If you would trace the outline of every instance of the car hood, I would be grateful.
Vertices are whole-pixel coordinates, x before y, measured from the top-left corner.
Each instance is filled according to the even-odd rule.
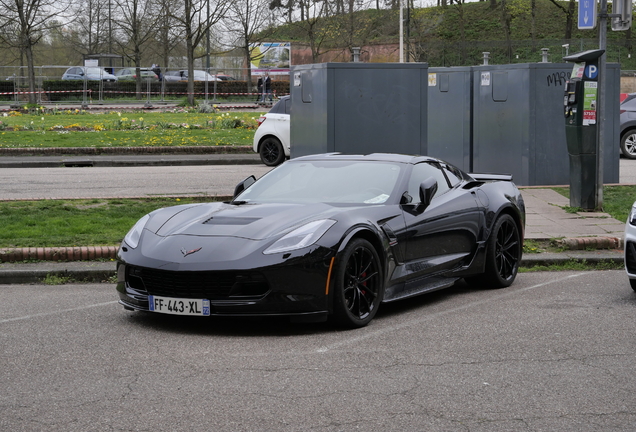
[[[217,236],[242,238],[252,240],[262,240],[281,234],[312,220],[329,218],[342,210],[324,203],[310,204],[252,204],[234,205],[223,203],[212,203],[192,206],[179,206],[157,210],[145,227],[159,236],[165,237],[178,235],[197,236]]]

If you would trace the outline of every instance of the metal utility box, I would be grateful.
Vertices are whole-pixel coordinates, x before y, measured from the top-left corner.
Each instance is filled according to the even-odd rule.
[[[569,185],[569,158],[564,126],[563,99],[565,84],[572,71],[572,64],[533,63],[527,64],[481,66],[473,67],[473,172],[495,172],[512,174],[517,185]],[[618,114],[620,71],[618,64],[608,64],[606,75],[607,94],[602,106],[606,117],[603,175],[605,183],[617,183],[619,179]]]
[[[366,154],[377,152],[412,154],[427,154],[427,91],[428,65],[424,63],[329,63],[293,66],[290,73],[291,85],[291,113],[290,138],[292,158],[312,154],[331,152]]]
[[[446,68],[428,68],[428,155],[442,159],[467,172],[472,170],[471,148],[472,144],[472,123],[471,118],[472,110],[472,67],[450,67]]]

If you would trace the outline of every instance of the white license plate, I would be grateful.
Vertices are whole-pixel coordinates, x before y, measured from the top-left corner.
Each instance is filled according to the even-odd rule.
[[[183,315],[206,316],[210,316],[210,301],[206,299],[191,299],[154,296],[150,295],[148,298],[149,302],[149,311],[167,314]]]

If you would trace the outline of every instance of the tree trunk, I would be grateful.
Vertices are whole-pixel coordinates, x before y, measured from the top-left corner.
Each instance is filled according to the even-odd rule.
[[[532,47],[532,51],[536,51],[536,0],[531,0],[531,33]]]
[[[188,69],[187,92],[187,97],[188,105],[193,106],[195,105],[194,90],[194,48],[191,37],[186,37],[186,47],[188,59]]]
[[[566,14],[566,24],[565,39],[567,40],[571,39],[572,35],[573,24],[574,18],[574,13],[576,9],[576,4],[575,0],[569,0],[568,10]]]
[[[33,55],[32,46],[28,37],[25,37],[25,50],[27,61],[28,72],[29,90],[29,96],[28,94],[29,104],[35,105],[37,102],[37,98],[35,93],[36,89],[35,76],[35,71],[33,59]]]

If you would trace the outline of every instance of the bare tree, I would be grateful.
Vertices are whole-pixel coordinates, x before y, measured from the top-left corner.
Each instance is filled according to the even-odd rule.
[[[574,20],[574,16],[576,8],[576,0],[569,0],[567,8],[563,6],[562,2],[554,0],[550,0],[551,4],[552,3],[564,13],[566,17],[566,25],[564,38],[568,40],[572,38],[572,32]]]
[[[208,31],[223,18],[225,14],[232,2],[221,0],[184,0],[180,3],[181,9],[173,12],[171,16],[175,21],[182,32],[186,46],[188,69],[187,97],[189,105],[194,105],[194,67],[195,51],[198,46],[206,36]]]
[[[17,47],[26,59],[28,72],[29,94],[29,103],[34,104],[37,100],[36,96],[35,73],[33,53],[33,47],[38,44],[48,30],[60,26],[61,22],[56,19],[64,16],[70,5],[59,0],[0,0],[0,8],[3,12],[0,16],[0,41],[11,47]]]
[[[312,55],[312,62],[317,63],[322,53],[324,53],[323,46],[328,43],[330,33],[325,20],[328,5],[324,2],[317,2],[316,7],[312,8],[312,13],[304,20],[296,22],[292,25],[301,30],[308,40]]]
[[[270,0],[269,5],[269,9],[272,10],[281,9],[285,11],[281,14],[285,17],[286,22],[289,23],[293,22],[293,15],[294,9],[296,2],[295,0],[287,0],[285,3],[281,0]]]
[[[232,41],[233,45],[241,50],[248,66],[247,71],[247,88],[249,92],[252,87],[251,69],[249,66],[252,60],[252,44],[266,41],[270,33],[266,29],[271,28],[272,20],[270,9],[270,0],[234,0],[225,19],[226,27],[232,36]]]
[[[77,18],[70,27],[72,28],[70,46],[77,52],[83,54],[93,54],[103,52],[108,42],[108,33],[109,13],[108,9],[109,3],[97,0],[87,0],[74,4],[72,11]]]
[[[171,0],[159,0],[160,4],[160,19],[158,23],[158,29],[156,37],[156,41],[159,45],[158,53],[165,68],[170,66],[169,57],[174,48],[178,45],[181,39],[175,27],[175,21],[173,17],[175,11],[177,10]]]
[[[142,52],[142,47],[150,40],[154,38],[157,32],[158,28],[157,24],[161,18],[159,5],[153,0],[117,0],[117,6],[118,18],[117,22],[118,29],[122,32],[125,37],[124,41],[119,41],[120,48],[134,63],[136,70],[136,90],[137,98],[141,98],[141,91],[142,77],[140,72]]]

